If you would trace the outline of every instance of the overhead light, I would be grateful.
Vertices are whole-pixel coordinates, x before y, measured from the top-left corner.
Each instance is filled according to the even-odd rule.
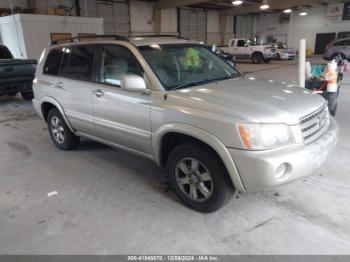
[[[292,9],[285,9],[283,12],[287,14],[291,13],[292,11]]]
[[[298,14],[301,16],[307,16],[309,14],[305,11],[301,12]]]
[[[270,7],[267,2],[268,1],[264,0],[262,6],[261,4],[260,9],[265,10],[269,8],[270,8]]]
[[[244,2],[241,0],[236,0],[231,3],[236,6],[243,4],[242,3]]]

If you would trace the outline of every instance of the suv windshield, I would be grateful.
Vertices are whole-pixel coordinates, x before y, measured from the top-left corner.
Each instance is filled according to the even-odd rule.
[[[2,46],[0,46],[0,59],[12,59],[12,55],[7,48],[8,47]]]
[[[163,45],[159,45],[143,46],[139,48],[144,57],[163,85],[166,90],[173,90],[207,83],[222,80],[234,78],[240,75],[234,68],[214,53],[202,45],[196,44],[167,44]]]

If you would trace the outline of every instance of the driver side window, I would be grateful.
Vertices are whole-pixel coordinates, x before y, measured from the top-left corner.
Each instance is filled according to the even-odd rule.
[[[246,46],[246,42],[243,40],[238,40],[237,45],[239,47],[245,47]]]
[[[99,82],[106,84],[117,85],[115,86],[120,86],[123,78],[126,74],[135,74],[143,77],[143,71],[141,67],[134,56],[126,47],[115,45],[104,45],[103,48],[101,58],[101,64]]]

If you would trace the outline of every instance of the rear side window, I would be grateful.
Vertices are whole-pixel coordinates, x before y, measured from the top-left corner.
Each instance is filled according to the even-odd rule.
[[[334,46],[350,46],[350,40],[343,40],[345,41],[340,41],[335,43]]]
[[[11,59],[13,58],[11,53],[10,52],[7,48],[8,47],[2,46],[0,46],[0,59]]]
[[[93,63],[94,59],[94,55],[96,47],[93,45],[84,45],[82,46],[75,46],[68,48],[65,50],[61,65],[61,70],[60,74],[65,77],[83,81],[92,81]]]
[[[53,75],[58,75],[59,71],[60,63],[62,56],[63,52],[61,48],[59,49],[52,49],[49,53],[46,60],[43,71],[44,74]]]

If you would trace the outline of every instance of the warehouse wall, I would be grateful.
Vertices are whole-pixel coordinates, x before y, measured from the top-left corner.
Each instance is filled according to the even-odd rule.
[[[161,33],[166,34],[177,34],[178,30],[177,17],[178,16],[176,8],[169,8],[171,9],[166,9],[162,10],[161,27]]]
[[[326,9],[325,5],[320,7],[314,8],[308,10],[308,16],[301,17],[296,13],[291,16],[289,32],[289,39],[288,43],[292,46],[298,47],[300,38],[306,38],[307,42],[307,48],[314,50],[315,46],[316,36],[317,33],[326,33],[335,32],[350,31],[350,21],[332,22],[326,17]]]
[[[255,15],[254,26],[254,34],[259,36],[265,38],[270,35],[273,35],[277,42],[282,42],[287,43],[288,41],[288,36],[290,23],[280,23],[280,17],[281,13],[276,13],[274,14],[267,14],[256,16]]]
[[[221,36],[220,31],[220,17],[219,12],[218,12],[214,10],[209,10],[207,13],[207,40],[208,44],[220,43]]]
[[[12,0],[13,7],[20,7],[24,9],[24,8],[28,8],[28,1],[26,0]],[[6,8],[4,9],[10,8],[9,0],[1,0],[0,3],[0,8]]]
[[[132,35],[153,34],[155,33],[154,8],[154,4],[150,2],[145,2],[136,0],[132,0],[129,2],[130,10],[130,22]],[[220,19],[219,12],[212,10],[208,10],[207,17],[207,39],[209,44],[214,43],[219,43],[221,38],[220,33]],[[178,14],[176,8],[162,10],[161,31],[164,34],[176,34],[178,31]],[[50,7],[57,6],[57,4],[63,4],[68,7],[72,6],[74,0],[33,0],[37,12],[43,14],[47,13],[47,9]],[[96,4],[96,0],[81,0],[81,16],[93,17],[97,17]],[[226,43],[233,35],[233,17],[228,17],[227,22]],[[27,4],[28,0],[13,0],[14,6],[18,6],[22,8],[28,8]],[[8,1],[0,1],[4,8],[9,8],[9,4]],[[75,14],[74,9],[72,14]]]
[[[154,7],[153,3],[144,2],[140,1],[131,1],[129,5],[130,7],[130,19],[132,36],[133,35],[154,34],[155,30],[154,23],[154,10],[153,12]]]

